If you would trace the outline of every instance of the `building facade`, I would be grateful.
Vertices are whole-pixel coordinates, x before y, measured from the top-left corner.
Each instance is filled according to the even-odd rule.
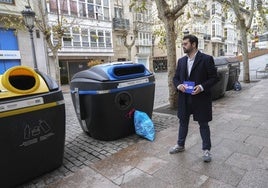
[[[48,23],[52,25],[58,23],[58,16],[66,20],[63,24],[64,34],[62,41],[62,48],[58,52],[58,57],[61,73],[61,80],[63,84],[67,84],[75,73],[89,68],[90,64],[96,62],[106,62],[110,61],[112,56],[114,55],[112,34],[111,1],[107,0],[49,0],[46,5],[47,9],[47,17]],[[52,65],[55,60],[52,53],[49,51],[49,60]],[[52,35],[54,45],[58,42]]]
[[[23,65],[27,66],[34,67],[32,49],[30,37],[28,30],[21,25],[21,29],[16,29],[16,25],[20,24],[18,23],[22,18],[21,11],[24,10],[26,5],[29,5],[25,1],[15,0],[0,0],[0,19],[7,17],[14,21],[12,26],[12,23],[8,29],[3,20],[0,23],[0,74],[1,74],[11,67],[19,65]],[[44,42],[42,35],[38,29],[34,28],[33,36],[38,67],[40,71],[47,73],[47,59],[46,50]]]

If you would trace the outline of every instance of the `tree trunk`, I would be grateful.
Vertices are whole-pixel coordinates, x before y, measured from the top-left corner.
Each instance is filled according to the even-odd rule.
[[[243,24],[240,24],[241,28],[240,26],[240,32],[242,43],[242,52],[243,68],[243,82],[248,83],[250,83],[249,65],[248,50],[247,38],[247,34],[246,27],[243,27]]]
[[[59,66],[58,55],[57,51],[53,51],[54,64],[53,62],[55,73],[55,77],[56,81],[59,86],[61,85],[60,68]]]
[[[176,44],[175,26],[174,23],[175,20],[171,19],[166,19],[165,25],[166,33],[167,33],[166,37],[167,51],[167,60],[168,70],[167,68],[168,76],[168,80],[169,94],[169,98],[170,108],[174,108],[173,109],[177,107],[177,93],[173,84],[173,78],[175,73],[176,67]]]

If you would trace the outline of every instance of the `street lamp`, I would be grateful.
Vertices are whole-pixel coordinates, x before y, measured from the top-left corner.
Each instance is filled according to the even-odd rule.
[[[33,56],[34,68],[36,70],[38,70],[36,57],[34,41],[33,40],[33,32],[35,17],[35,13],[31,8],[30,6],[25,6],[26,9],[21,12],[21,13],[23,17],[25,26],[27,27],[30,34],[30,37],[32,45],[32,52]]]
[[[184,36],[189,34],[190,33],[188,29],[186,28],[183,32]]]

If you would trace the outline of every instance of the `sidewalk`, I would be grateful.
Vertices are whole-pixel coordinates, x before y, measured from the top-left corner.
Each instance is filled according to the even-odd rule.
[[[213,147],[211,151],[213,159],[211,163],[205,163],[202,161],[201,140],[197,123],[191,121],[186,144],[186,151],[182,153],[172,155],[168,154],[169,148],[174,145],[177,139],[177,131],[178,121],[176,116],[168,114],[154,112],[154,116],[156,115],[161,118],[163,124],[169,124],[169,127],[163,131],[157,132],[155,141],[151,142],[141,139],[136,143],[104,159],[91,164],[48,186],[52,188],[66,187],[99,187],[103,188],[122,187],[132,188],[155,187],[159,188],[174,187],[191,188],[195,187],[212,188],[217,187],[232,188],[236,187],[241,188],[267,188],[268,184],[268,109],[266,105],[268,104],[268,79],[264,79],[257,82],[242,85],[242,90],[238,92],[235,91],[227,92],[225,96],[213,103],[214,113],[213,119],[210,123]]]

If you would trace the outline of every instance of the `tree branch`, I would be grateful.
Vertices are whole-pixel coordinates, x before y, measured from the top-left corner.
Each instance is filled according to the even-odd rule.
[[[266,15],[263,10],[263,5],[262,7],[263,3],[262,0],[257,0],[257,9],[264,23],[264,25],[267,31],[268,29],[268,22],[266,16]]]

